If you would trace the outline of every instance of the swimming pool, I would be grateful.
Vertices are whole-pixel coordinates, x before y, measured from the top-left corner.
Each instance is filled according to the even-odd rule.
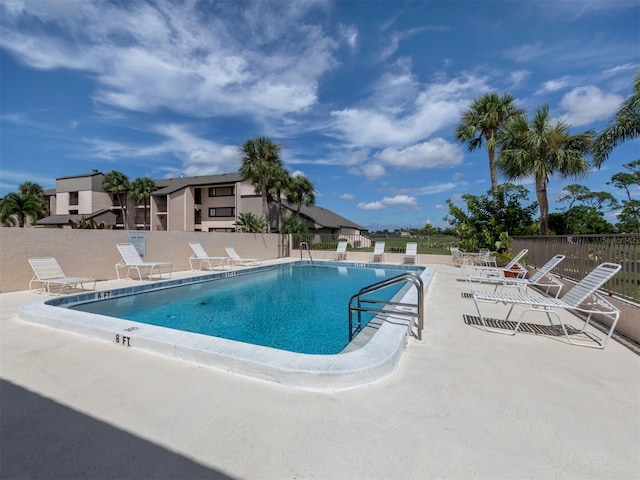
[[[110,316],[133,321],[301,353],[316,354],[337,354],[349,344],[348,307],[350,296],[366,286],[402,274],[408,270],[395,267],[371,268],[338,266],[331,264],[307,264],[260,271],[250,275],[220,278],[167,289],[72,305],[68,308],[90,313]],[[401,283],[375,293],[375,299],[388,301],[401,289]],[[363,328],[375,314],[363,314]],[[409,271],[420,271],[412,267]]]
[[[338,354],[304,354],[184,331],[60,307],[103,299],[115,298],[150,291],[165,291],[169,288],[184,285],[197,284],[209,279],[250,275],[256,272],[289,268],[294,265],[304,265],[311,262],[284,260],[280,263],[230,272],[211,273],[200,276],[167,280],[150,283],[145,282],[124,287],[52,298],[23,304],[18,312],[18,319],[114,344],[114,355],[126,355],[128,350],[139,350],[172,358],[230,373],[295,388],[317,391],[335,391],[353,388],[375,382],[392,375],[396,370],[408,341],[406,317],[395,317],[391,313],[382,320],[375,320],[345,349]],[[416,304],[417,289],[406,286],[393,299]],[[420,273],[426,292],[433,275],[433,269],[426,267]],[[344,262],[340,266],[374,270],[374,266]],[[316,261],[316,263],[338,263]]]

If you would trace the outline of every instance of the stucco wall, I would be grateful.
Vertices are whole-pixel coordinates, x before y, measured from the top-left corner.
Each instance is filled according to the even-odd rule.
[[[29,228],[0,228],[0,293],[27,289],[33,274],[27,258],[48,257],[55,257],[68,276],[92,277],[100,280],[116,278],[114,265],[121,260],[115,244],[129,242],[129,232],[122,230],[84,230]],[[177,271],[190,269],[188,259],[193,253],[187,242],[199,241],[211,256],[226,256],[224,247],[231,244],[242,257],[277,258],[278,252],[279,236],[274,234],[207,233],[193,232],[170,232],[146,231],[146,260],[168,261],[173,263],[173,269]]]

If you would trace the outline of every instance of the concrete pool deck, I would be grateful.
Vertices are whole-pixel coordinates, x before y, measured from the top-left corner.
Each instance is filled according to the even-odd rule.
[[[604,351],[572,346],[561,336],[521,333],[513,337],[488,333],[477,326],[475,308],[458,268],[434,264],[435,274],[425,301],[425,330],[422,343],[410,340],[397,372],[389,378],[361,388],[334,393],[301,391],[250,379],[20,321],[15,316],[20,305],[43,297],[26,291],[0,294],[0,478],[214,478],[225,479],[568,478],[637,478],[640,467],[640,355],[613,339]],[[505,309],[490,305],[486,312],[498,319]],[[99,282],[98,288],[114,288],[123,282]],[[563,313],[570,324],[579,325],[581,321]],[[534,315],[528,321],[545,323]],[[591,333],[602,338],[603,334],[592,328]]]

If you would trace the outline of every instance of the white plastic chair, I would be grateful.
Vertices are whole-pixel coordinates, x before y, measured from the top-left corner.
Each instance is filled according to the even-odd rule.
[[[403,255],[403,263],[407,263],[418,264],[417,243],[413,242],[408,242],[405,247],[405,252]]]
[[[481,283],[487,283],[495,285],[494,291],[497,291],[499,287],[517,287],[521,293],[526,293],[527,287],[536,287],[545,291],[546,295],[553,289],[555,292],[554,297],[558,297],[564,285],[560,280],[552,275],[551,272],[556,266],[564,260],[565,256],[558,254],[553,257],[539,269],[529,278],[516,278],[494,275],[471,274],[466,277],[467,281],[471,282],[471,288],[473,291],[476,284]]]
[[[341,241],[339,241],[335,251],[334,254],[334,260],[346,260],[347,258],[347,248],[348,242],[345,240]]]
[[[262,259],[258,258],[246,258],[240,257],[232,246],[226,246],[225,249],[229,257],[228,261],[230,265],[246,265],[244,266],[253,265],[260,265]]]
[[[122,257],[122,262],[117,263],[115,266],[117,278],[121,280],[120,269],[125,268],[127,269],[127,278],[130,278],[130,274],[131,270],[135,270],[138,274],[140,281],[143,278],[141,269],[147,269],[147,278],[151,278],[156,272],[162,279],[162,269],[169,269],[169,276],[171,275],[172,267],[172,263],[168,262],[157,262],[143,261],[132,243],[120,243],[116,245]]]
[[[568,291],[562,298],[558,298],[539,295],[509,294],[502,292],[480,291],[472,291],[472,296],[482,324],[485,330],[490,332],[515,336],[526,314],[532,311],[544,312],[551,322],[550,315],[554,314],[559,321],[563,332],[568,342],[573,345],[604,349],[610,339],[619,319],[620,311],[598,294],[597,290],[621,269],[622,265],[606,262],[599,265]],[[562,318],[556,310],[563,310],[587,315],[584,326],[577,333],[583,333],[589,324],[593,314],[598,314],[609,318],[611,322],[609,330],[603,343],[596,342],[596,344],[576,341],[571,340],[565,324]],[[504,321],[508,320],[515,306],[525,306],[513,330],[489,327],[480,307],[481,302],[500,302],[511,306]]]
[[[385,247],[385,242],[383,241],[376,241],[374,247],[374,251],[370,255],[370,261],[373,262],[382,262],[384,261],[385,251],[384,253]]]
[[[208,265],[208,269],[212,270],[217,267],[224,269],[225,261],[230,257],[213,256],[209,256],[202,246],[199,242],[189,242],[189,244],[194,253],[189,259],[191,270],[196,270],[193,262],[199,262],[199,270],[201,270],[204,264]],[[218,264],[214,267],[211,262],[213,261]]]
[[[524,278],[528,272],[526,268],[518,262],[528,254],[528,249],[523,249],[515,255],[514,258],[503,267],[478,266],[466,264],[462,265],[465,278],[474,274],[486,276],[499,276],[503,277],[507,276],[509,271],[515,278]]]
[[[39,294],[46,290],[50,294],[52,294],[51,285],[55,285],[59,286],[57,294],[60,295],[66,287],[77,287],[79,284],[84,290],[84,283],[88,283],[93,282],[93,288],[95,290],[96,280],[91,278],[71,277],[66,276],[58,262],[54,257],[47,258],[32,258],[28,260],[34,272],[34,276],[29,283],[29,289],[33,292],[33,285],[39,283],[40,287]]]

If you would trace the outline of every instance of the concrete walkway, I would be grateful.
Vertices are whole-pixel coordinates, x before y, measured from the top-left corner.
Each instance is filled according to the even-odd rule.
[[[423,343],[411,341],[396,375],[364,388],[329,394],[293,390],[22,322],[14,315],[20,304],[43,297],[26,292],[0,294],[0,478],[65,478],[362,479],[549,479],[632,479],[640,476],[640,356],[613,340],[604,351],[570,346],[563,337],[522,333],[512,337],[488,333],[474,325],[475,308],[457,268],[435,264],[436,273],[426,300],[426,328]],[[497,318],[503,310],[491,306],[489,310]]]

